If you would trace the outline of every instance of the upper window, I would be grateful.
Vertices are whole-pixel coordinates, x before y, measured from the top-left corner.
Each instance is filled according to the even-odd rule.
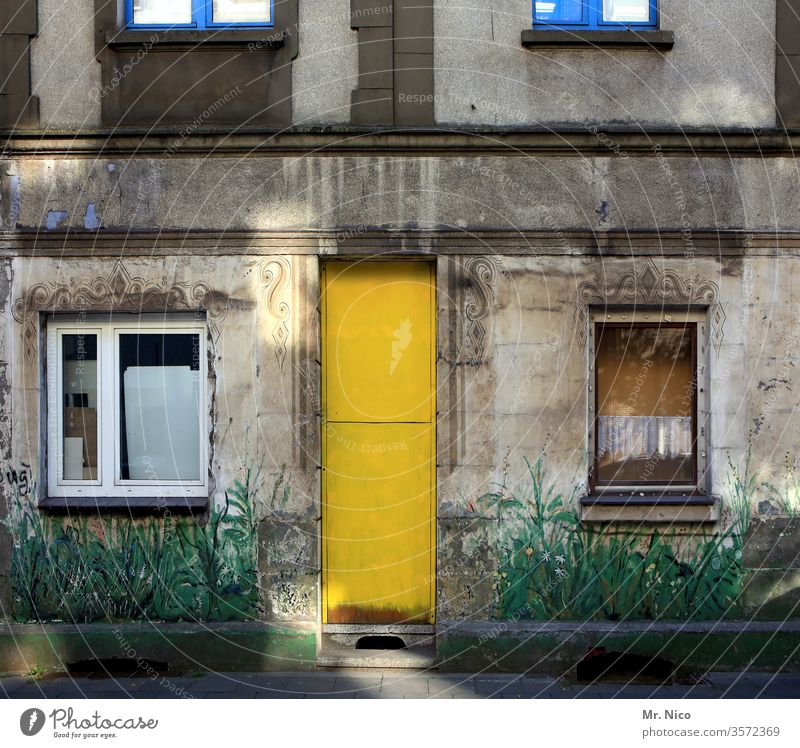
[[[657,0],[534,0],[534,24],[561,27],[570,27],[579,26],[585,28],[632,27],[657,28]]]
[[[155,28],[163,27],[174,28],[209,28],[251,26],[271,26],[273,21],[273,0],[126,0],[126,22],[128,27],[138,27]]]
[[[601,492],[665,491],[690,494],[703,493],[706,454],[704,417],[706,388],[701,381],[705,368],[701,357],[705,349],[705,314],[690,312],[629,312],[610,313],[604,311],[594,315],[592,336],[593,344],[594,392],[589,404],[594,412],[592,433],[594,457],[593,488]]]
[[[168,316],[122,314],[104,317],[55,315],[47,321],[48,483],[50,497],[164,497],[207,496],[207,435],[206,339],[205,322],[192,315]]]

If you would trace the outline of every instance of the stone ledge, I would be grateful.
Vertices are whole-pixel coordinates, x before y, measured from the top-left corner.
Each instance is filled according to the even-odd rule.
[[[687,523],[714,523],[720,519],[720,502],[718,498],[711,496],[686,497],[682,496],[663,496],[655,497],[594,495],[581,498],[581,518],[583,522],[608,522]]]
[[[534,155],[559,155],[572,157],[613,156],[603,141],[585,127],[567,126],[557,129],[523,127],[466,129],[461,126],[430,128],[371,128],[344,126],[333,128],[272,128],[242,127],[232,134],[230,127],[212,126],[199,127],[186,137],[178,138],[182,126],[126,126],[79,130],[30,130],[12,135],[6,144],[6,157],[13,158],[28,155],[66,155],[92,158],[126,156],[146,157],[156,155],[160,157],[179,140],[181,145],[174,157],[183,158],[198,154],[299,156],[386,155],[454,156],[498,155],[510,158],[525,158]],[[779,128],[754,130],[655,129],[646,132],[618,127],[598,126],[597,134],[610,136],[627,154],[653,158],[657,153],[687,156],[692,159],[709,155],[726,158],[780,156],[795,159],[800,148],[800,133],[792,133]]]
[[[678,675],[737,670],[800,672],[800,653],[797,647],[800,621],[755,622],[730,620],[702,622],[536,622],[495,621],[482,623],[440,622],[437,638],[440,672],[473,672],[485,670],[510,673],[525,672],[532,675],[549,674],[564,676],[574,675],[575,666],[590,652],[599,649],[664,659],[672,663]]]
[[[161,623],[151,622],[117,624],[107,623],[78,624],[62,623],[34,624],[0,624],[0,673],[28,672],[34,666],[49,671],[63,671],[69,663],[90,659],[139,658],[167,663],[171,672],[210,670],[222,672],[247,671],[314,670],[316,659],[316,624],[304,622],[271,623],[267,622],[197,623]]]
[[[256,50],[281,48],[286,40],[283,32],[268,29],[232,30],[213,29],[199,30],[190,29],[178,30],[144,30],[126,30],[107,35],[105,41],[107,47],[114,49],[137,49],[144,47],[155,50],[195,47],[201,45],[208,45],[249,48]],[[264,35],[258,31],[269,31]]]
[[[584,48],[651,49],[660,51],[673,49],[674,43],[674,35],[673,31],[623,30],[591,30],[527,29],[522,32],[521,42],[525,48],[563,48],[567,49]]]
[[[69,511],[101,509],[123,511],[131,510],[148,511],[155,511],[167,509],[173,510],[200,511],[205,510],[209,504],[209,497],[101,497],[47,497],[39,500],[38,505],[40,509]]]

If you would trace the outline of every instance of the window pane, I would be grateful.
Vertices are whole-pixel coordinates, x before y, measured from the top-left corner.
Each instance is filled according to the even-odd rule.
[[[694,479],[693,456],[695,397],[693,354],[693,327],[656,327],[599,325],[596,360],[597,384],[597,450],[598,482],[618,481],[628,483],[691,483]]]
[[[191,333],[162,334],[158,333],[120,334],[119,339],[120,394],[120,474],[123,479],[160,481],[167,480],[200,480],[200,383],[200,359],[201,353],[199,335]]]
[[[79,334],[62,335],[63,429],[63,478],[67,480],[98,480],[98,427],[97,334]]]
[[[266,23],[270,21],[270,5],[269,0],[213,0],[213,19],[215,23]]]
[[[537,0],[535,3],[535,20],[550,23],[580,23],[583,19],[583,9],[584,3],[580,0]]]
[[[192,0],[133,0],[133,24],[160,25],[188,24],[192,22]]]
[[[650,18],[650,0],[603,0],[603,20],[610,22],[627,22],[634,23],[649,22]]]

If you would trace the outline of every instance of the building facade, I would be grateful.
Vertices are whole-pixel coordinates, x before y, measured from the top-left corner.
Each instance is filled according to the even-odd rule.
[[[63,666],[85,659],[145,658],[178,667],[285,670],[364,663],[370,651],[405,643],[402,664],[569,673],[598,653],[658,658],[673,668],[796,668],[800,592],[797,394],[800,224],[796,127],[800,126],[800,4],[794,0],[732,0],[711,8],[685,0],[577,3],[332,0],[191,4],[138,0],[11,0],[0,7],[0,248],[0,639],[0,671]]]

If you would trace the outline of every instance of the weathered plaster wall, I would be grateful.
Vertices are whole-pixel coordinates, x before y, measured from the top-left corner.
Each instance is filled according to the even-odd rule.
[[[101,90],[100,65],[94,55],[94,0],[39,0],[39,33],[33,44],[32,59],[33,92],[41,98],[41,126],[50,128],[96,127],[100,125],[100,102]],[[300,3],[300,22],[287,31],[300,41],[300,52],[293,66],[293,117],[296,125],[349,122],[350,117],[350,93],[357,83],[357,36],[350,26],[350,0],[338,0],[325,6],[306,0]]]
[[[725,319],[718,344],[710,348],[711,394],[710,461],[713,493],[723,499],[723,520],[698,539],[687,525],[642,526],[614,532],[628,571],[653,565],[652,577],[641,590],[620,585],[612,604],[584,596],[572,600],[568,578],[601,573],[607,538],[602,532],[589,543],[559,512],[577,510],[576,497],[585,492],[587,469],[586,353],[576,317],[578,287],[583,283],[611,280],[647,263],[644,259],[573,257],[453,256],[439,258],[438,473],[438,588],[440,620],[510,617],[558,618],[663,615],[680,618],[746,615],[763,618],[796,615],[798,581],[796,535],[786,518],[800,512],[794,466],[800,455],[800,435],[794,422],[798,304],[794,281],[800,260],[789,255],[718,259],[703,257],[656,260],[657,274],[671,268],[682,278],[714,283]],[[13,287],[5,298],[20,299],[37,282],[55,290],[115,278],[115,299],[122,297],[126,277],[153,287],[213,281],[215,311],[210,315],[214,370],[213,503],[218,511],[252,472],[246,497],[253,515],[240,526],[242,552],[224,557],[225,603],[207,610],[207,571],[195,576],[188,592],[191,618],[261,617],[270,620],[317,620],[319,587],[318,521],[319,447],[318,257],[279,255],[107,259],[15,259]],[[26,357],[23,325],[13,321],[12,397],[15,404],[11,454],[3,458],[4,471],[31,464],[31,484],[39,463],[39,365]],[[534,481],[524,462],[541,458],[544,471],[539,486],[552,488],[546,522],[520,519],[506,500],[526,496]],[[526,563],[540,563],[538,586],[570,591],[564,612],[553,602],[518,594],[514,580],[527,579]],[[112,557],[121,521],[112,532],[96,521],[84,527],[71,521],[74,543],[83,548],[101,542]],[[165,538],[157,519],[136,526]],[[47,525],[51,546],[61,536],[63,524]],[[208,518],[200,518],[187,532],[203,533]],[[693,592],[672,597],[680,584],[691,584]],[[0,336],[0,362],[8,359],[8,347]],[[256,547],[255,570],[247,559],[251,542]],[[28,518],[39,517],[26,494]],[[173,606],[162,617],[186,617]],[[583,544],[578,554],[573,537]]]
[[[733,0],[720,5],[674,0],[660,0],[661,28],[675,31],[675,48],[667,52],[598,49],[526,51],[520,44],[521,31],[531,27],[532,0],[508,0],[475,6],[456,0],[437,0],[435,20],[436,121],[440,124],[517,126],[575,124],[584,122],[631,123],[656,126],[769,127],[775,124],[774,81],[775,54],[774,50],[775,4],[772,0]]]
[[[716,14],[705,5],[678,0],[662,0],[662,27],[675,30],[675,49],[665,53],[623,50],[574,50],[526,51],[520,44],[520,32],[531,25],[531,1],[519,0],[476,8],[451,0],[435,2],[435,113],[437,123],[467,126],[551,126],[589,122],[674,127],[769,127],[775,125],[775,4],[767,0],[730,2]],[[58,128],[98,126],[100,73],[93,46],[93,0],[39,0],[39,36],[33,41],[32,62],[33,93],[40,97],[42,126]],[[295,124],[300,125],[349,122],[351,92],[358,83],[358,50],[356,33],[350,27],[350,2],[341,0],[325,6],[305,0],[300,3],[299,54],[293,66]]]
[[[358,81],[358,45],[357,32],[351,29],[350,22],[351,15],[350,0],[336,0],[323,4],[313,0],[300,0],[299,7],[300,38],[299,53],[293,65],[293,122],[300,127],[319,124],[349,123],[351,92],[356,86]]]
[[[687,279],[709,280],[718,286],[719,305],[726,316],[719,346],[710,346],[711,416],[709,447],[712,493],[722,498],[723,512],[719,526],[698,533],[686,524],[616,526],[613,530],[614,555],[592,545],[567,518],[545,522],[587,491],[587,369],[585,345],[578,339],[575,315],[578,285],[595,276],[613,285],[619,274],[648,260],[530,257],[488,257],[480,268],[473,258],[443,258],[439,285],[448,303],[440,306],[440,325],[445,322],[448,304],[464,310],[440,332],[439,399],[439,618],[483,620],[492,616],[577,619],[618,615],[633,618],[655,614],[681,618],[747,615],[772,620],[798,615],[797,540],[787,519],[800,513],[796,473],[800,442],[796,426],[795,361],[798,309],[792,282],[798,260],[789,256],[776,258],[666,260],[657,262],[659,270],[672,267]],[[534,463],[541,457],[545,472],[537,488],[553,490],[551,506],[525,520],[510,501],[533,498],[534,483],[524,460]],[[470,331],[478,321],[482,329],[480,353],[474,356]],[[642,581],[640,570],[653,576]]]
[[[29,159],[9,164],[19,172],[20,227],[83,228],[90,202],[102,227],[130,229],[162,228],[284,230],[334,229],[366,225],[393,228],[543,229],[555,232],[569,229],[682,230],[691,249],[692,231],[705,228],[762,230],[797,229],[800,209],[797,162],[789,158],[724,158],[593,156],[568,158],[480,157],[473,158],[293,157],[204,158],[180,156],[180,141],[159,158],[117,159]]]
[[[797,230],[800,201],[795,160],[785,159],[594,156],[569,158],[475,157],[386,159],[377,156],[312,158],[183,156],[179,147],[156,159],[22,159],[4,162],[1,174],[18,175],[18,194],[3,212],[24,228],[38,231],[39,249],[65,251],[65,258],[16,257],[12,298],[20,299],[36,282],[73,289],[99,278],[107,284],[118,265],[114,257],[86,259],[86,246],[106,253],[107,229],[335,230],[358,244],[368,224],[388,229],[373,245],[382,250],[404,230],[463,227],[464,231],[541,229],[555,241],[545,253],[519,244],[520,255],[494,255],[490,237],[483,255],[439,257],[439,618],[490,618],[519,608],[497,595],[505,542],[521,541],[517,520],[501,523],[503,506],[479,498],[500,488],[509,493],[531,484],[524,460],[535,462],[544,451],[547,483],[568,503],[586,484],[586,351],[576,319],[579,286],[590,281],[600,290],[626,272],[640,272],[650,262],[632,246],[603,257],[602,234],[612,229],[673,230],[681,234],[660,257],[658,238],[649,239],[658,279],[671,269],[683,283],[712,283],[725,321],[710,351],[710,452],[712,490],[724,499],[723,529],[734,528],[714,547],[722,573],[731,575],[719,604],[740,597],[756,616],[789,610],[799,588],[795,566],[783,564],[797,544],[775,524],[797,510],[796,460],[800,458],[800,428],[794,418],[799,310],[797,252],[773,247],[762,233],[715,258],[695,244],[695,231],[714,227],[753,231]],[[318,255],[339,252],[335,238],[307,239],[301,254],[285,247],[266,257],[228,246],[224,237],[204,255],[189,245],[171,247],[169,257],[124,257],[125,273],[153,285],[212,283],[215,294],[215,370],[214,503],[219,507],[246,465],[263,465],[257,516],[259,614],[273,620],[318,618],[318,328]],[[39,375],[24,357],[16,322],[12,360],[15,409],[12,466],[39,461]],[[783,553],[758,570],[741,537],[779,537]],[[758,520],[749,536],[736,522],[732,470],[737,469],[748,506]],[[704,557],[683,526],[671,529],[688,568],[702,571]],[[99,230],[78,250],[62,232],[67,228]],[[596,230],[597,246],[573,244],[568,229]],[[633,564],[649,534],[626,550]],[[672,547],[673,539],[658,544],[660,564]],[[749,445],[752,485],[743,479]],[[6,233],[4,247],[15,253],[17,238]],[[12,195],[10,178],[5,177],[4,194]],[[655,299],[670,304],[669,293]]]
[[[43,128],[91,128],[100,125],[100,67],[94,56],[94,0],[38,0],[39,32],[32,45],[32,87],[34,94],[40,96],[40,123]]]
[[[8,517],[9,502],[8,485],[2,476],[11,461],[11,432],[12,410],[10,361],[10,345],[12,330],[11,305],[12,262],[6,259],[0,262],[0,618],[6,617],[10,608],[11,596],[9,574],[11,564],[12,536],[4,521]]]
[[[36,608],[46,617],[66,615],[65,609],[88,621],[108,610],[111,618],[124,603],[127,618],[226,620],[230,618],[313,619],[316,614],[318,561],[316,556],[318,507],[316,371],[317,367],[316,288],[315,258],[273,258],[240,256],[226,260],[178,257],[162,260],[18,261],[12,299],[24,298],[37,283],[46,308],[100,310],[124,305],[128,288],[141,299],[141,288],[191,289],[197,283],[213,281],[208,317],[211,352],[213,418],[210,516],[193,517],[167,512],[168,526],[156,515],[132,524],[123,514],[107,524],[95,513],[67,520],[37,511],[35,503],[43,488],[34,488],[41,470],[39,417],[41,392],[38,355],[31,357],[23,319],[14,322],[12,367],[17,376],[10,394],[17,407],[8,453],[2,455],[5,491],[12,490],[6,472],[30,465],[22,490],[14,492],[13,511],[6,527],[26,541],[21,558],[31,559],[31,565],[15,563],[19,589],[24,589],[26,580],[39,579],[33,601],[18,600],[15,607],[25,619]],[[82,593],[69,604],[61,598],[89,584],[80,566],[59,569],[71,578],[70,588],[62,591],[53,569],[64,561],[57,549],[67,541],[75,552],[65,557],[77,561],[84,554],[103,554],[110,579],[97,588],[110,590],[108,600],[87,608]],[[129,564],[120,562],[134,532],[156,546],[152,558],[142,549],[142,567],[130,581],[115,577]],[[216,522],[220,544],[216,559],[194,551],[212,540]],[[167,587],[154,601],[150,579]],[[148,595],[141,610],[130,611],[138,595]],[[5,347],[0,336],[0,375]],[[0,413],[8,402],[0,389]],[[90,283],[98,294],[86,291]],[[1,424],[8,434],[8,419]]]

